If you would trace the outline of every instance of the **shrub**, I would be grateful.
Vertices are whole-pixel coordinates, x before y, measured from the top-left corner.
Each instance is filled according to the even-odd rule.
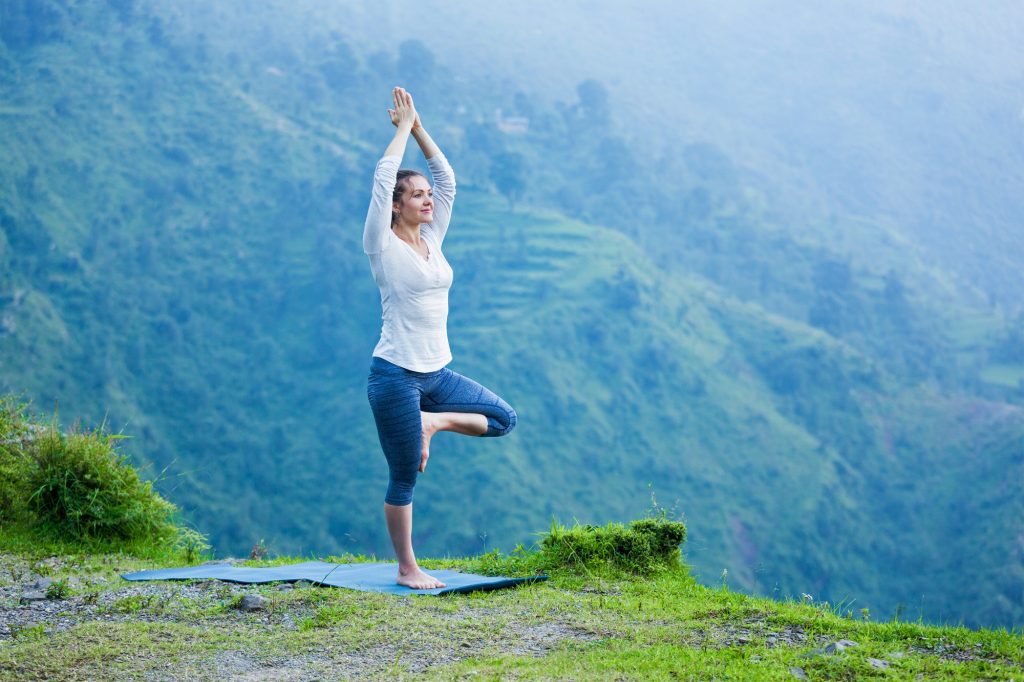
[[[26,405],[9,395],[0,395],[0,540],[6,546],[41,548],[62,552],[73,551],[66,544],[88,551],[126,551],[139,556],[159,557],[163,560],[176,560],[183,556],[188,563],[198,562],[210,548],[206,536],[177,522],[177,508],[153,490],[153,484],[142,480],[125,455],[119,453],[114,446],[121,436],[106,434],[101,430],[64,434],[54,424],[41,423],[29,414]]]
[[[29,506],[39,520],[49,525],[69,539],[169,539],[177,534],[172,518],[177,509],[152,489],[152,483],[142,481],[125,456],[115,450],[114,443],[120,437],[99,431],[65,434],[51,427],[30,443],[26,450],[33,461],[27,480],[30,491]]]
[[[24,517],[26,496],[22,484],[25,478],[28,461],[24,453],[24,446],[35,434],[34,425],[27,421],[24,416],[25,405],[19,403],[11,396],[0,396],[0,523],[6,523]]]
[[[71,595],[72,591],[68,582],[63,579],[53,581],[47,588],[45,592],[47,599],[64,599]]]
[[[471,570],[488,575],[519,575],[561,570],[568,570],[574,572],[611,569],[646,576],[662,568],[682,567],[679,547],[685,541],[686,529],[682,522],[670,520],[664,515],[633,521],[627,526],[620,523],[610,523],[604,526],[578,525],[568,528],[553,522],[550,529],[533,548],[527,549],[520,545],[510,554],[504,555],[496,549],[473,560]]]
[[[648,518],[631,522],[628,527],[618,523],[610,523],[605,526],[578,525],[568,528],[553,523],[550,532],[542,539],[540,548],[541,564],[548,568],[566,567],[570,568],[612,566],[635,574],[646,575],[662,567],[678,566],[680,562],[679,547],[685,539],[686,529],[683,523],[662,518]]]

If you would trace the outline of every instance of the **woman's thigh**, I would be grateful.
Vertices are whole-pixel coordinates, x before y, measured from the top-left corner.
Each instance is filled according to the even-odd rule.
[[[455,412],[484,414],[488,421],[488,430],[485,436],[501,436],[511,431],[517,423],[517,416],[513,408],[499,396],[477,382],[469,378],[448,369],[444,368],[436,378],[424,387],[420,405],[424,412]]]
[[[414,478],[419,465],[422,430],[420,411],[420,391],[416,380],[402,372],[371,372],[368,382],[367,394],[375,420],[381,445],[392,473]]]

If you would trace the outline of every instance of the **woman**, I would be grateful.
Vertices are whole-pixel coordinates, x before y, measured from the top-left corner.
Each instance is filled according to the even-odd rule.
[[[371,202],[364,230],[363,243],[375,280],[380,288],[383,314],[381,337],[372,355],[367,393],[390,474],[384,509],[388,530],[398,561],[397,583],[415,589],[433,589],[445,585],[419,568],[412,547],[412,495],[417,476],[427,468],[430,438],[441,430],[476,436],[502,436],[516,426],[516,413],[507,403],[486,388],[446,368],[452,358],[447,337],[448,292],[454,275],[441,250],[455,197],[454,173],[442,153],[422,126],[410,94],[397,86],[393,91],[394,109],[387,110],[397,130],[376,168]],[[410,135],[414,137],[425,157],[434,182],[434,189],[420,172],[398,169]]]

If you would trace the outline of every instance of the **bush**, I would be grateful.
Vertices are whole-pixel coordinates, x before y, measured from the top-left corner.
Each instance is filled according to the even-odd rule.
[[[648,518],[631,522],[628,527],[620,523],[610,523],[602,528],[589,525],[567,528],[553,523],[551,530],[541,541],[542,563],[553,568],[562,567],[576,568],[609,565],[639,575],[649,574],[662,567],[671,567],[680,565],[679,547],[685,539],[686,529],[683,523],[662,518]]]
[[[662,514],[658,516],[633,521],[627,527],[620,523],[611,523],[605,526],[578,525],[568,528],[553,522],[551,528],[538,543],[529,549],[519,544],[510,554],[503,554],[497,549],[474,558],[470,563],[469,570],[486,575],[527,575],[554,571],[585,572],[623,571],[644,577],[664,568],[682,568],[680,545],[685,541],[686,527],[682,522],[674,521]]]
[[[172,518],[176,507],[153,491],[151,483],[142,481],[125,456],[116,452],[114,442],[119,437],[99,431],[65,434],[55,429],[50,429],[31,442],[28,453],[35,460],[27,480],[30,489],[29,506],[40,521],[51,525],[62,535],[71,539],[106,539],[169,538],[176,534]]]
[[[175,524],[177,508],[153,490],[153,483],[142,480],[125,455],[118,452],[115,446],[121,436],[104,433],[102,429],[64,434],[56,426],[37,423],[27,414],[25,406],[10,396],[0,396],[0,524],[17,527],[41,539],[45,536],[78,543],[94,541],[137,544],[183,554],[190,563],[197,560],[209,547],[203,534]]]
[[[23,519],[25,511],[25,500],[27,496],[23,489],[28,460],[24,453],[24,446],[35,434],[34,426],[23,417],[24,406],[10,396],[0,396],[0,524]]]

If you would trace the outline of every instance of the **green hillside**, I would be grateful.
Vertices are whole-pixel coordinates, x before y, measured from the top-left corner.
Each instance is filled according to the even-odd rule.
[[[748,597],[729,590],[726,572],[715,587],[699,585],[679,558],[688,528],[657,505],[642,520],[598,526],[552,526],[531,546],[505,554],[495,551],[472,557],[425,560],[428,570],[453,569],[486,575],[545,576],[547,580],[504,590],[466,594],[406,596],[332,588],[305,580],[254,585],[212,580],[127,582],[120,576],[142,569],[207,564],[202,535],[180,525],[174,505],[158,496],[117,449],[117,438],[100,430],[66,433],[28,414],[6,395],[0,408],[0,677],[20,680],[165,679],[447,679],[484,676],[489,679],[706,679],[709,674],[730,679],[1014,679],[1024,664],[1024,643],[1018,631],[928,626],[898,618],[878,623],[871,612],[802,595],[799,602]],[[305,558],[273,555],[260,543],[244,558],[215,562],[255,568],[287,565]],[[349,564],[374,560],[350,554],[324,557],[327,561]]]
[[[417,547],[428,556],[467,555],[526,542],[552,519],[598,523],[641,515],[654,496],[689,520],[688,561],[705,584],[727,571],[732,586],[768,595],[800,595],[937,621],[1012,626],[1022,623],[1021,481],[1024,476],[1024,413],[1015,377],[1014,323],[950,294],[943,277],[908,257],[898,277],[898,244],[874,264],[863,251],[851,264],[814,234],[784,229],[718,151],[697,146],[676,161],[688,188],[683,204],[655,191],[645,196],[650,233],[626,222],[622,196],[660,187],[619,144],[619,175],[606,176],[611,123],[590,120],[589,145],[564,135],[574,116],[538,101],[532,136],[506,140],[472,102],[477,84],[462,84],[422,109],[460,175],[460,192],[446,253],[456,272],[449,323],[456,369],[492,387],[518,409],[521,424],[510,438],[487,442],[441,435],[417,492]],[[388,553],[379,510],[387,475],[365,396],[365,376],[379,325],[379,299],[359,243],[371,171],[389,132],[376,100],[399,76],[438,82],[443,74],[408,73],[408,55],[426,48],[405,43],[396,54],[356,55],[343,35],[320,32],[300,41],[292,23],[250,19],[258,48],[209,24],[205,33],[167,8],[146,3],[48,2],[5,5],[0,82],[0,389],[26,394],[41,410],[56,405],[64,422],[108,423],[133,435],[126,447],[137,462],[165,472],[157,486],[226,554],[244,552],[261,539],[285,553]],[[578,188],[599,181],[621,188],[592,199]],[[521,197],[508,193],[517,178],[525,184]],[[674,206],[682,213],[659,215],[653,207]]]

